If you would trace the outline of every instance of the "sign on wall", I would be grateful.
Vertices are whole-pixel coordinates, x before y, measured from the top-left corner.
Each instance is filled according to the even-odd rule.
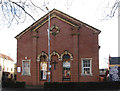
[[[20,73],[21,71],[21,67],[17,67],[17,72]]]

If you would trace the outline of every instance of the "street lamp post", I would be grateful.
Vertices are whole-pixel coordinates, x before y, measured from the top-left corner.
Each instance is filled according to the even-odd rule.
[[[46,8],[48,11],[48,31],[47,29],[48,33],[48,82],[50,82],[50,66],[51,68],[50,63],[50,13],[48,8],[46,6]]]

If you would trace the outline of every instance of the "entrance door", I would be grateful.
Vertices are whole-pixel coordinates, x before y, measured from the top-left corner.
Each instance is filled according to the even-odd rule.
[[[62,79],[61,80],[62,76],[62,70],[60,66],[61,66],[61,62],[59,61],[57,56],[52,56],[51,61],[51,81],[54,82],[60,82]]]

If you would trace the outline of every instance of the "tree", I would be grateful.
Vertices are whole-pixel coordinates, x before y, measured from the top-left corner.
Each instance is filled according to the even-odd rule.
[[[34,21],[36,21],[35,17],[34,16],[34,15],[39,13],[37,12],[40,10],[43,12],[45,12],[44,9],[40,8],[43,6],[40,7],[34,3],[32,2],[35,0],[1,0],[0,3],[1,8],[0,9],[2,10],[0,10],[2,14],[3,17],[2,18],[6,20],[9,25],[8,27],[11,26],[12,23],[14,22],[18,24],[25,21],[27,16],[28,16]],[[42,2],[43,4],[44,5],[48,4],[46,2]]]
[[[115,14],[120,6],[119,2],[120,4],[119,0],[115,0],[113,4],[111,5],[113,6],[109,6],[109,8],[108,13],[107,13],[105,18],[107,19],[112,18],[116,15]],[[108,5],[109,5],[109,4],[108,3]],[[119,15],[119,14],[118,13],[118,15]]]
[[[17,24],[25,22],[27,16],[28,16],[34,21],[36,21],[36,16],[38,16],[41,14],[37,12],[42,12],[47,13],[46,9],[45,8],[50,2],[50,0],[6,0],[0,0],[0,7],[1,5],[0,12],[1,13],[0,17],[2,16],[3,21],[7,21],[6,22],[9,28],[9,25],[10,27],[13,22]],[[105,18],[110,18],[114,17],[115,14],[119,6],[119,0],[115,0],[115,1],[112,6],[112,7],[109,8],[110,11],[107,13]],[[76,1],[74,0],[65,0],[64,4],[65,2],[67,6],[66,8],[68,9],[68,6],[71,6],[73,1]],[[52,1],[54,1],[54,5],[57,1],[55,0],[51,0]]]

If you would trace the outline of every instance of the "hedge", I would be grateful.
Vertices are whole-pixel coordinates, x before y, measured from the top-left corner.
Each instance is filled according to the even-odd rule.
[[[44,90],[47,91],[52,90],[53,91],[53,90],[57,91],[58,90],[63,90],[61,91],[66,90],[73,90],[71,91],[76,90],[115,90],[120,89],[120,82],[76,82],[62,83],[55,82],[51,83],[46,82],[44,85]]]
[[[3,81],[2,84],[2,88],[25,88],[25,82],[20,82],[8,81]]]

